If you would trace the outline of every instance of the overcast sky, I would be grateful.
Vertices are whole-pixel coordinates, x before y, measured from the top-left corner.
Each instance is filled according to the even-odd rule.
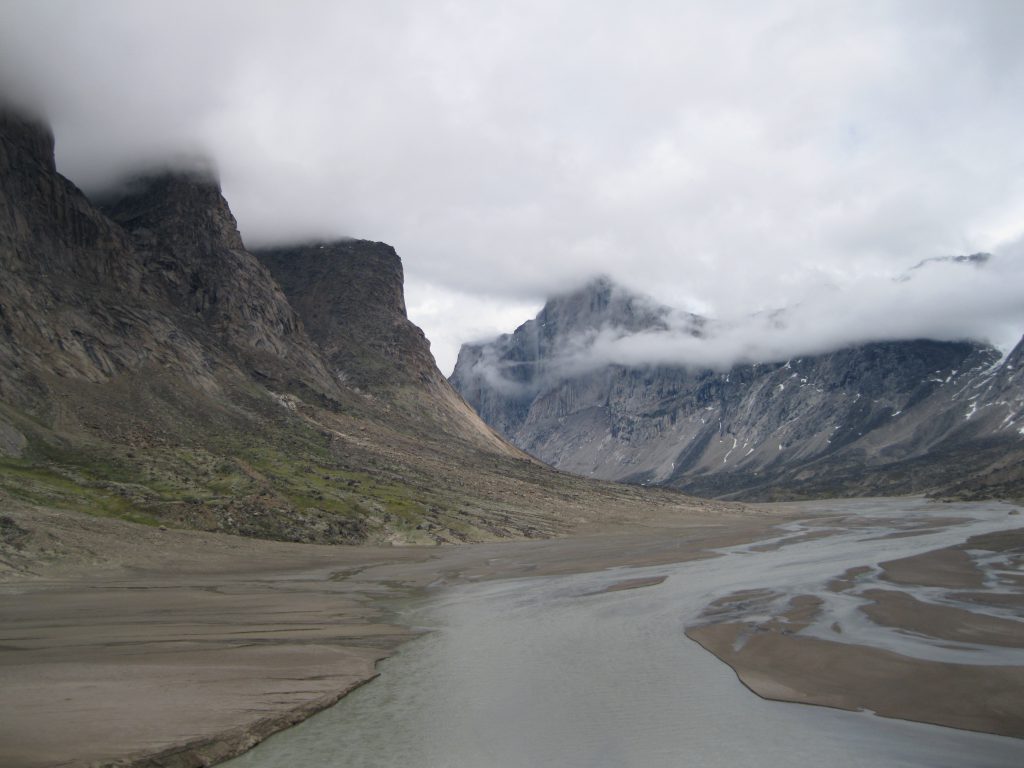
[[[912,333],[947,338],[981,335],[1006,346],[1024,332],[1024,4],[1015,0],[651,2],[254,2],[0,0],[0,90],[45,111],[56,132],[59,170],[90,191],[134,169],[176,156],[211,156],[248,245],[315,236],[354,236],[390,242],[404,259],[410,317],[425,329],[443,372],[449,373],[460,343],[510,330],[536,312],[545,297],[602,272],[671,305],[733,321],[763,309],[801,305],[788,328],[790,348]],[[893,282],[923,258],[985,250],[995,255],[983,268],[938,264],[921,279]]]

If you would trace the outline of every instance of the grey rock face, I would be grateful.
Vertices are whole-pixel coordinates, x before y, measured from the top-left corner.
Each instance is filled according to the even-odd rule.
[[[476,529],[505,532],[536,527],[532,510],[519,521],[494,523],[465,508],[492,490],[483,484],[426,497],[451,466],[475,479],[474,465],[499,478],[495,465],[557,478],[498,437],[465,403],[436,369],[425,337],[405,316],[401,262],[392,247],[355,240],[279,251],[262,261],[246,249],[216,180],[198,173],[160,173],[135,180],[98,206],[55,170],[52,134],[46,127],[0,107],[0,459],[0,494],[152,522],[293,540],[335,542],[399,535],[416,516],[450,520],[444,540]]]
[[[575,356],[598,334],[608,329],[623,333],[667,329],[672,310],[614,284],[605,276],[591,282],[583,289],[548,302],[538,315],[515,330],[487,344],[467,344],[462,347],[450,381],[487,422],[509,437],[531,428],[526,424],[541,417],[538,401],[547,402],[557,416],[564,416],[579,405],[577,390],[573,389],[556,403],[548,400],[552,393],[564,384],[583,381],[591,370],[590,363]],[[673,319],[695,336],[701,335],[704,319],[695,315],[684,315]]]
[[[254,252],[283,290],[334,379],[341,386],[373,400],[386,402],[386,418],[449,441],[449,445],[522,458],[522,454],[492,431],[459,396],[437,368],[424,333],[407,318],[404,296],[404,275],[401,261],[394,248],[384,243],[356,239],[264,249]]]
[[[414,382],[447,387],[429,351],[429,343],[420,329],[408,320],[404,300],[404,278],[401,260],[389,244],[362,240],[344,240],[337,242],[258,250],[254,253],[267,267],[303,320],[307,331],[326,356],[335,377],[369,391],[402,383]]]
[[[572,347],[594,333],[634,332],[661,328],[671,311],[602,281],[548,303],[536,319],[489,343],[463,346],[451,382],[486,421],[518,446],[560,469],[606,479],[671,486],[706,495],[769,498],[842,493],[915,492],[945,488],[964,481],[1024,447],[1018,423],[1022,416],[1021,347],[1001,363],[999,351],[980,343],[919,340],[873,343],[783,362],[737,365],[724,372],[676,366],[603,365],[580,371],[564,364]],[[707,324],[699,317],[684,320],[694,335],[703,334]]]
[[[4,420],[0,418],[0,457],[20,458],[22,455],[27,442],[23,434]]]
[[[191,173],[166,173],[133,180],[122,197],[106,203],[104,211],[131,236],[133,248],[144,266],[146,282],[177,310],[190,332],[233,356],[242,369],[255,369],[276,380],[300,379],[305,385],[330,397],[336,386],[286,296],[267,269],[244,246],[234,218],[216,180]]]
[[[254,368],[271,372],[277,378],[300,379],[310,388],[329,394],[335,386],[279,287],[267,271],[244,247],[232,216],[215,181],[171,174],[137,180],[125,195],[102,211],[54,169],[49,130],[6,112],[0,130],[0,288],[0,361],[0,397],[21,406],[48,399],[46,380],[51,376],[97,384],[151,366],[178,372],[204,387],[215,387],[216,369],[229,365],[245,376]]]

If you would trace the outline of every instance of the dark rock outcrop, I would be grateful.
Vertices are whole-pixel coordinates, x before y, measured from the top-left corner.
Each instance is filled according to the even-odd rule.
[[[134,249],[146,269],[147,284],[158,288],[165,302],[177,311],[179,324],[187,326],[192,334],[231,354],[242,368],[254,370],[282,386],[298,382],[328,397],[338,390],[285,294],[266,268],[245,248],[233,216],[216,180],[196,173],[165,173],[134,179],[121,196],[106,203],[105,210],[131,236]]]
[[[75,186],[55,172],[52,135],[46,127],[9,112],[0,112],[0,271],[4,275],[0,287],[0,398],[26,406],[38,404],[47,374],[102,382],[119,371],[137,369],[147,355],[142,335],[132,332],[136,318],[148,315],[149,305],[143,283],[144,270],[132,250],[129,236],[100,213]],[[153,328],[156,335],[167,329]]]
[[[437,387],[443,380],[429,351],[429,343],[420,329],[408,320],[404,300],[404,278],[401,260],[389,244],[360,240],[345,240],[331,243],[313,243],[302,246],[256,250],[255,254],[282,287],[303,320],[308,333],[319,346],[337,379],[369,391],[392,387],[398,384],[418,383]]]
[[[520,459],[526,456],[502,439],[476,415],[438,370],[424,333],[407,318],[404,296],[404,275],[401,260],[390,244],[351,239],[341,241],[256,250],[256,255],[270,271],[297,312],[331,374],[340,385],[374,401],[386,403],[391,419],[424,436],[456,438],[455,444]]]
[[[541,492],[537,483],[574,484],[524,456],[481,421],[437,370],[424,335],[405,316],[401,260],[386,244],[346,241],[263,253],[266,264],[247,250],[216,180],[203,172],[163,172],[136,178],[97,205],[55,170],[52,135],[42,123],[0,109],[0,495],[139,521],[301,541],[420,540],[428,542],[557,530],[537,509],[504,500]]]

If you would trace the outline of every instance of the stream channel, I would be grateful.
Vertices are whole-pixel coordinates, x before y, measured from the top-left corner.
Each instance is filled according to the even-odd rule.
[[[824,615],[805,632],[828,633],[830,625],[841,622],[844,641],[867,644],[922,658],[963,663],[1024,665],[1024,618],[1007,609],[980,608],[1022,623],[1021,647],[992,647],[935,641],[870,623],[856,608],[856,595],[830,593],[824,585],[849,568],[879,563],[957,544],[976,534],[1022,527],[1024,521],[1008,503],[934,504],[922,500],[886,499],[822,503],[808,519],[783,527],[774,550],[763,542],[719,550],[720,557],[662,566],[477,583],[445,589],[401,607],[401,622],[431,630],[380,665],[381,676],[332,707],[224,765],[234,768],[395,768],[660,767],[810,766],[879,768],[889,766],[953,767],[1024,767],[1024,739],[1001,737],[820,707],[761,700],[741,684],[732,670],[683,634],[712,600],[735,591],[768,588],[788,595],[815,594],[826,601]],[[665,576],[663,583],[621,591],[600,591],[623,580]],[[990,583],[1006,562],[978,555]],[[932,589],[910,589],[922,601],[942,599]],[[873,586],[870,573],[862,588]]]

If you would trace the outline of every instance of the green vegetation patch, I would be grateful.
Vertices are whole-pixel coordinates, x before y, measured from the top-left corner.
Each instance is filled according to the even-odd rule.
[[[159,521],[135,507],[133,503],[121,495],[102,487],[95,487],[77,478],[69,477],[56,468],[36,465],[17,459],[0,459],[0,487],[15,497],[37,505],[67,509],[103,517],[110,517],[147,525],[157,525]]]

